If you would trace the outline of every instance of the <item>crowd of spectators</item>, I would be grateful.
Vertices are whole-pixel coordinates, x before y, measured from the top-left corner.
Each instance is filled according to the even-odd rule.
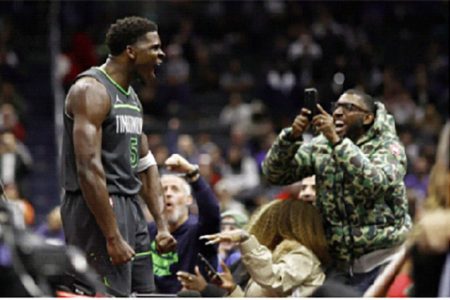
[[[229,181],[230,174],[239,175],[239,185],[234,184],[231,193],[252,208],[255,201],[266,194],[276,192],[254,173],[279,129],[287,126],[303,105],[303,89],[312,86],[318,88],[321,105],[327,109],[346,88],[361,88],[383,103],[396,119],[398,133],[407,150],[408,172],[406,183],[412,206],[419,212],[425,199],[428,174],[433,163],[438,134],[448,116],[448,36],[444,24],[448,17],[445,3],[433,2],[425,7],[423,3],[332,3],[324,4],[287,1],[233,2],[212,2],[171,2],[164,5],[158,20],[162,36],[167,46],[169,64],[162,66],[163,79],[150,94],[147,90],[141,97],[147,105],[147,130],[150,135],[161,134],[159,147],[166,141],[176,143],[170,133],[169,121],[177,120],[180,138],[185,139],[184,134],[189,134],[198,155],[211,156],[210,150],[218,152],[211,144],[216,144],[221,150],[221,159],[208,159],[215,174]],[[178,93],[167,99],[168,74],[172,68],[171,57],[174,48],[177,52],[182,78],[189,77],[183,84],[183,90],[190,93]],[[169,154],[178,148],[169,146]],[[149,93],[154,99],[146,99]]]
[[[27,181],[27,176],[32,169],[33,165],[32,155],[25,143],[26,135],[26,129],[25,125],[27,113],[27,103],[16,86],[21,79],[21,62],[19,57],[14,48],[16,37],[14,33],[14,21],[6,16],[1,16],[0,19],[0,180],[5,197],[11,202],[13,208],[16,221],[24,226],[33,226],[35,219],[35,212],[32,203],[32,199],[26,199],[29,195]]]
[[[265,193],[278,193],[266,186],[259,174],[261,161],[279,130],[287,125],[303,105],[303,88],[313,86],[318,89],[322,106],[327,109],[340,93],[348,88],[361,88],[385,104],[396,120],[397,129],[408,154],[408,174],[406,181],[412,207],[420,211],[425,196],[429,170],[433,163],[437,136],[448,114],[448,31],[445,24],[448,17],[446,2],[416,3],[319,3],[288,1],[200,2],[192,1],[168,1],[154,5],[134,3],[127,8],[127,13],[138,13],[152,15],[158,24],[167,58],[159,71],[160,79],[153,85],[139,88],[139,92],[146,114],[145,128],[154,143],[151,148],[163,162],[171,153],[178,152],[194,163],[202,160],[212,177],[213,185],[221,181],[221,191],[239,178],[239,186],[233,185],[232,196],[239,197],[251,210]],[[61,21],[61,30],[69,34],[62,37],[62,54],[58,59],[58,71],[66,88],[80,71],[98,63],[105,54],[102,31],[120,10],[116,4],[94,4],[100,14],[86,13],[90,9],[83,3],[66,3],[61,6],[61,14],[68,17]],[[13,133],[20,145],[24,142],[26,131],[27,103],[16,89],[15,81],[20,77],[19,66],[20,58],[14,48],[14,20],[4,15],[1,20],[0,61],[0,121],[3,129]],[[189,147],[190,154],[186,155],[179,147]],[[25,155],[24,164],[29,167],[29,155]],[[19,191],[24,190],[19,182]]]

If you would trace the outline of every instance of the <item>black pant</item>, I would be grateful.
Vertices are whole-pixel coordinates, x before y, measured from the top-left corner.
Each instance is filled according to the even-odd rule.
[[[141,253],[145,255],[137,255],[134,261],[118,266],[112,265],[106,249],[106,241],[94,217],[80,193],[66,193],[61,208],[61,213],[64,231],[67,243],[76,246],[85,252],[88,262],[97,272],[101,280],[111,294],[123,296],[129,295],[133,292],[144,293],[152,293],[155,289],[150,251],[150,239],[145,219],[136,197],[120,195],[111,195],[110,200],[120,232],[129,245],[135,250],[136,254]]]

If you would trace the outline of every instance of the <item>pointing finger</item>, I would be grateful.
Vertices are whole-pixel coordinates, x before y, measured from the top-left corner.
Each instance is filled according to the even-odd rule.
[[[324,110],[320,104],[318,104],[316,105],[319,111],[323,114],[328,115],[328,113]]]
[[[210,234],[212,235],[204,235],[199,237],[200,240],[206,239],[209,240],[213,239],[217,236],[214,234]]]
[[[202,276],[200,272],[199,267],[196,265],[194,270],[196,275],[198,276]]]
[[[307,115],[311,114],[311,111],[306,108],[302,108],[300,114],[305,114]]]

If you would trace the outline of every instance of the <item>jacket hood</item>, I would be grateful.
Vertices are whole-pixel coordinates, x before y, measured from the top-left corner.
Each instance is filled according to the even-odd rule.
[[[375,136],[379,136],[381,135],[385,137],[392,137],[397,138],[396,130],[395,125],[395,120],[393,116],[388,113],[383,103],[377,101],[375,102],[376,108],[375,119],[373,124],[369,130],[358,140],[357,144],[361,144],[371,139]]]

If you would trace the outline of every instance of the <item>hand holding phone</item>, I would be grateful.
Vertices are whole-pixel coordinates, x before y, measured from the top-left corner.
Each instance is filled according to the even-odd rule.
[[[205,269],[206,270],[211,281],[219,285],[223,284],[221,283],[223,282],[221,277],[217,271],[208,261],[202,254],[198,253],[198,255],[200,262],[204,265]]]
[[[313,88],[306,88],[304,91],[304,107],[311,111],[311,113],[308,117],[309,120],[313,120],[312,119],[318,112],[317,106],[318,100],[318,93],[317,89]]]
[[[200,292],[204,290],[207,286],[207,282],[203,275],[201,274],[198,266],[195,266],[195,274],[193,274],[183,271],[179,271],[176,273],[178,281],[182,284],[184,292],[185,291],[196,291]],[[187,298],[188,296],[197,297],[193,295],[189,295],[185,295]],[[180,296],[179,293],[178,296]]]
[[[291,138],[296,139],[300,137],[305,131],[314,117],[314,116],[318,114],[317,104],[318,102],[318,91],[314,88],[308,88],[304,90],[304,100],[303,107],[301,110],[300,114],[298,114],[293,122],[291,127],[292,129]]]

